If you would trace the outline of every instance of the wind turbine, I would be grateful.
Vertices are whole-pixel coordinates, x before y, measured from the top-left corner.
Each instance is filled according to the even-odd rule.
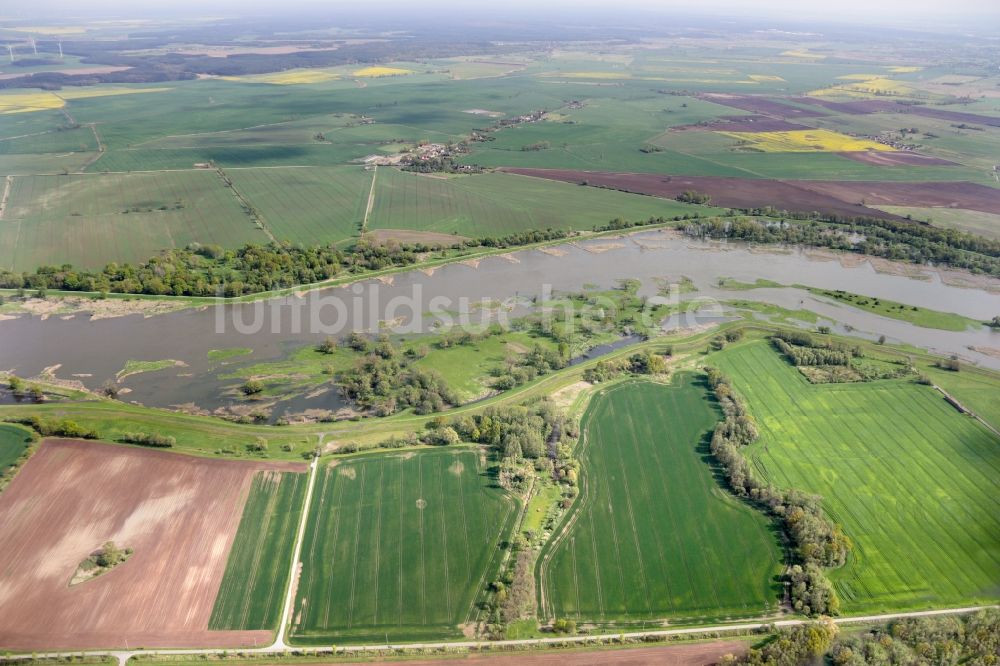
[[[60,60],[64,59],[61,41],[58,42],[59,54]]]
[[[29,40],[33,49],[34,55],[38,54],[36,41],[33,37],[29,37]]]
[[[13,63],[14,61],[13,46],[9,44],[7,46],[9,52],[10,62]]]

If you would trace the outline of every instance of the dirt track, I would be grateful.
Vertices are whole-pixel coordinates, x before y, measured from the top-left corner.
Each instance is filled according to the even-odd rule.
[[[410,666],[446,666],[468,664],[487,666],[542,666],[564,664],[573,664],[577,666],[640,666],[650,664],[667,664],[677,666],[700,666],[716,663],[727,653],[742,654],[747,651],[747,643],[738,641],[716,641],[707,643],[607,650],[554,650],[547,652],[532,652],[513,655],[492,655],[480,654],[463,657],[433,660],[408,660],[401,662],[387,661],[383,663],[401,663]]]
[[[890,205],[924,207],[952,207],[1000,214],[1000,189],[968,182],[876,182],[750,179],[744,178],[669,175],[642,173],[619,173],[548,169],[504,168],[506,172],[567,182],[578,183],[667,198],[674,198],[688,189],[711,195],[711,205],[736,208],[752,208],[770,206],[787,211],[810,212],[814,211],[850,217],[864,216],[898,220],[903,218],[869,207]]]
[[[190,457],[167,452],[73,440],[46,440],[0,497],[0,647],[12,649],[79,649],[104,647],[209,646],[264,645],[270,641],[270,632],[207,631],[208,622],[254,471],[265,469],[305,471],[305,464],[231,461]],[[80,561],[108,539],[135,552],[124,564],[99,577],[72,587],[68,584]]]

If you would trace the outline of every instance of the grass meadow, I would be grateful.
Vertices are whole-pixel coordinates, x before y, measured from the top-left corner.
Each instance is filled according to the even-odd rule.
[[[824,508],[854,542],[855,548],[845,568],[831,572],[846,614],[995,602],[1000,596],[1000,496],[996,493],[1000,462],[997,437],[972,418],[961,415],[932,388],[901,379],[859,384],[811,385],[763,341],[731,348],[709,358],[729,375],[757,421],[761,435],[747,452],[760,474],[779,487],[791,487],[822,495]]]
[[[343,459],[320,470],[312,502],[303,551],[303,568],[298,588],[292,636],[297,644],[328,644],[345,640],[369,642],[413,640],[429,637],[461,637],[461,625],[475,619],[474,601],[497,573],[503,552],[499,546],[509,535],[516,513],[515,504],[494,482],[478,449],[382,454]]]
[[[780,571],[781,553],[767,518],[733,498],[720,486],[708,461],[707,440],[720,415],[709,400],[707,391],[692,374],[679,375],[672,387],[645,381],[619,384],[594,397],[583,418],[583,491],[566,524],[566,530],[540,557],[540,600],[545,615],[588,622],[612,623],[668,618],[672,621],[757,616],[776,610],[778,599],[775,577]]]
[[[242,630],[275,629],[279,621],[288,578],[288,564],[291,559],[309,475],[302,473],[258,472],[255,476],[231,551],[209,623],[209,630]]]

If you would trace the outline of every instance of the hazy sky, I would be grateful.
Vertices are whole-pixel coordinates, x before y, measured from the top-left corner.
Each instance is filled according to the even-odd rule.
[[[362,9],[373,18],[380,11],[391,11],[393,6],[411,11],[428,7],[456,9],[459,14],[479,13],[483,18],[514,19],[540,12],[550,16],[555,13],[564,14],[567,19],[585,19],[579,13],[581,9],[606,13],[622,13],[629,9],[668,14],[742,16],[790,22],[819,19],[840,23],[882,21],[900,24],[940,21],[950,24],[967,23],[977,26],[980,31],[1000,34],[1000,1],[996,0],[541,0],[367,0],[363,3],[325,0],[286,0],[276,3],[272,0],[34,0],[30,2],[14,0],[0,0],[0,5],[8,5],[2,13],[16,18],[29,18],[33,16],[85,16],[89,14],[132,16],[188,13],[192,15],[288,15],[302,10],[336,17],[338,11],[354,14]]]

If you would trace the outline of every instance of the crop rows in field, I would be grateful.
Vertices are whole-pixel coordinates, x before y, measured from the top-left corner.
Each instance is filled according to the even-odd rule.
[[[227,173],[238,189],[259,212],[276,238],[306,245],[328,244],[358,236],[366,205],[373,174],[357,166],[344,167],[228,169]]]
[[[319,472],[302,553],[303,569],[298,588],[293,635],[297,642],[326,643],[347,638],[354,640],[400,640],[443,635],[460,636],[457,626],[474,619],[473,601],[497,572],[501,552],[497,545],[509,534],[515,514],[514,503],[494,484],[476,450],[373,456],[344,460]]]
[[[583,492],[566,528],[540,560],[543,613],[553,617],[571,617],[594,622],[624,622],[660,618],[714,618],[761,615],[775,608],[778,599],[773,580],[779,570],[780,552],[764,516],[724,493],[705,458],[706,438],[719,416],[708,401],[706,390],[690,375],[684,375],[678,385],[669,387],[649,382],[634,382],[618,385],[595,397],[584,417]]]
[[[237,534],[229,555],[224,576],[214,604],[208,627],[213,630],[234,629],[248,630],[275,628],[279,620],[291,556],[307,484],[307,475],[302,473],[258,472],[254,477]]]
[[[252,241],[266,241],[264,234],[254,226],[231,193],[213,171],[185,171],[181,172],[55,176],[17,176],[13,178],[8,206],[0,223],[0,259],[4,268],[31,270],[40,265],[70,263],[77,267],[96,268],[112,261],[142,261],[167,248],[183,247],[192,242],[211,243],[231,247]]]
[[[856,612],[961,604],[1000,598],[1000,495],[996,492],[1000,470],[1000,444],[995,436],[974,420],[957,412],[933,388],[904,381],[884,381],[866,384],[811,385],[763,342],[718,354],[716,363],[730,376],[758,422],[761,438],[748,452],[760,473],[780,487],[792,487],[822,495],[825,509],[854,542],[855,548],[845,568],[831,573],[847,612]]]
[[[406,229],[459,234],[472,237],[500,236],[527,230],[552,228],[588,230],[597,225],[603,225],[617,217],[633,220],[692,212],[697,209],[675,202],[605,190],[595,190],[568,184],[496,173],[447,178],[439,176],[408,173],[392,169],[381,169],[376,182],[374,206],[368,222],[368,229]]]

